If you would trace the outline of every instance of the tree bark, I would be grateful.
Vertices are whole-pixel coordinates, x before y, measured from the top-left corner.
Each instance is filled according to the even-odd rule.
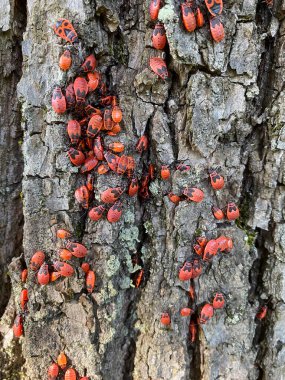
[[[226,35],[225,42],[213,44],[208,25],[189,34],[183,29],[178,2],[165,0],[158,19],[165,25],[169,46],[165,55],[171,78],[165,82],[153,74],[148,67],[149,56],[163,56],[151,47],[152,26],[148,14],[148,3],[137,0],[123,1],[68,0],[62,3],[54,0],[2,1],[0,45],[2,53],[2,98],[1,197],[1,240],[0,279],[4,290],[0,297],[3,314],[1,325],[3,352],[0,359],[5,364],[1,379],[46,379],[48,364],[63,350],[81,375],[86,370],[90,379],[179,380],[282,379],[285,374],[284,336],[285,312],[284,300],[285,296],[284,183],[285,116],[284,109],[284,3],[276,1],[271,11],[264,2],[231,1],[224,4],[223,19]],[[162,164],[172,165],[172,180],[164,183],[158,176],[150,185],[151,199],[145,202],[125,197],[122,221],[112,225],[105,219],[95,223],[89,220],[75,201],[74,190],[85,181],[77,168],[71,166],[66,153],[69,144],[66,132],[67,115],[57,116],[51,108],[51,93],[56,85],[64,87],[75,78],[75,68],[64,74],[57,65],[65,45],[53,32],[51,27],[59,17],[69,18],[78,32],[82,49],[74,60],[76,67],[82,56],[95,52],[99,67],[113,92],[117,94],[123,111],[122,133],[117,138],[126,145],[126,151],[135,157],[139,176],[148,162],[154,163],[158,173]],[[75,277],[41,288],[30,273],[28,278],[29,310],[24,323],[25,335],[17,342],[11,338],[11,328],[15,314],[19,311],[20,281],[19,268],[25,260],[27,267],[35,250],[44,250],[53,261],[60,245],[55,238],[55,230],[62,227],[72,231],[76,239],[88,247],[88,259],[97,276],[95,292],[89,297],[84,291],[84,273],[78,269]],[[217,290],[225,294],[226,308],[217,311],[211,321],[198,327],[197,343],[191,345],[188,331],[189,319],[180,317],[179,310],[189,304],[189,284],[178,280],[179,268],[191,253],[194,240],[199,233],[210,239],[224,235],[233,238],[234,248],[229,254],[221,254],[205,267],[203,273],[195,282],[197,306],[210,301]],[[180,202],[176,207],[165,195],[170,192],[180,193],[187,184],[202,188],[206,199],[201,203]],[[230,201],[234,201],[240,206],[241,216],[237,223],[217,222],[211,214],[211,205],[225,206]],[[145,280],[139,289],[132,288],[130,276],[133,270],[131,255],[138,252],[144,262]],[[96,178],[96,196],[107,187],[126,186],[128,182],[113,173]],[[210,167],[219,167],[226,180],[225,189],[215,193],[209,184],[208,171]],[[141,158],[134,150],[135,141],[145,132],[150,138],[150,151]],[[254,320],[258,307],[266,303],[269,309],[266,319],[260,323]],[[160,323],[161,312],[171,313],[171,328],[163,328]],[[190,163],[191,171],[184,173],[175,170],[175,162]],[[20,120],[24,135],[23,144],[24,170],[18,141],[21,137]],[[14,257],[9,269],[13,292],[6,278],[7,266]],[[23,238],[21,242],[22,214],[24,218]],[[18,81],[19,109],[15,89]],[[18,48],[23,33],[22,52]],[[105,145],[115,139],[106,137]],[[19,195],[22,187],[23,207]],[[80,261],[72,260],[78,268]]]

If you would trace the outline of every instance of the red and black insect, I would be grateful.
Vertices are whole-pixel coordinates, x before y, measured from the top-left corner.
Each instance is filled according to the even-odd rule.
[[[27,269],[23,269],[21,273],[21,280],[24,284],[26,282],[28,274],[28,270]]]
[[[72,60],[71,55],[69,50],[65,50],[63,54],[61,56],[59,61],[59,65],[62,70],[65,71],[69,70],[70,66],[71,68]]]
[[[180,311],[180,315],[183,317],[187,317],[192,315],[194,312],[191,308],[182,308]]]
[[[256,316],[256,317],[258,320],[262,320],[265,319],[266,315],[267,315],[268,307],[269,306],[265,305],[261,307],[260,308],[257,313]]]
[[[184,189],[183,193],[187,198],[187,199],[197,203],[201,202],[204,198],[204,192],[201,190],[197,188],[192,188],[188,187]]]
[[[131,182],[128,188],[128,195],[131,197],[135,196],[137,194],[139,187],[138,183],[138,179],[137,178],[133,178],[131,181]]]
[[[87,254],[87,248],[82,244],[74,242],[70,242],[70,241],[66,244],[66,248],[72,253],[72,255],[78,258],[82,258],[86,256]]]
[[[26,309],[26,305],[29,299],[28,295],[28,291],[27,289],[23,289],[21,292],[20,299],[20,303],[22,310],[25,310]]]
[[[40,270],[39,269],[44,262],[45,258],[45,255],[43,251],[38,251],[36,252],[35,252],[31,259],[30,264],[30,268],[34,271]]]
[[[23,326],[23,318],[21,314],[20,314],[18,315],[17,315],[14,321],[13,328],[13,330],[14,336],[18,338],[18,337],[22,336],[24,331]]]
[[[231,202],[227,204],[227,210],[226,215],[227,213],[227,219],[231,221],[234,220],[236,220],[240,215],[239,210],[235,203]]]
[[[52,107],[55,113],[56,112],[58,114],[63,114],[66,110],[66,101],[65,96],[64,96],[60,87],[55,87],[54,91],[53,89],[52,100]]]
[[[162,313],[160,321],[161,323],[162,324],[166,326],[170,325],[171,323],[171,319],[169,313]]]
[[[69,120],[68,123],[67,128],[67,132],[72,144],[78,144],[79,141],[81,137],[81,127],[77,120]]]
[[[136,163],[133,157],[132,156],[128,156],[128,161],[126,173],[128,177],[128,178],[132,178],[133,176],[134,171],[135,169]]]
[[[170,192],[168,195],[169,200],[173,203],[176,204],[178,204],[181,200],[180,196],[173,194],[175,193]]]
[[[139,190],[139,197],[143,199],[144,200],[148,199],[150,195],[149,192],[149,184],[150,176],[148,172],[146,172],[142,175],[141,180],[141,182]]]
[[[185,29],[189,32],[193,32],[196,28],[196,20],[193,7],[193,2],[191,1],[186,1],[186,2],[181,4],[181,7],[182,19]]]
[[[196,259],[194,259],[192,263],[192,277],[193,279],[199,277],[201,275],[203,268],[200,260]]]
[[[157,57],[151,57],[149,63],[150,67],[155,74],[156,74],[164,80],[168,79],[169,75],[165,61],[161,58]]]
[[[214,219],[220,220],[224,219],[225,216],[222,210],[215,206],[212,206],[211,211],[212,209],[213,216],[216,218]]]
[[[232,239],[225,237],[223,235],[216,239],[216,243],[218,244],[218,251],[221,252],[229,252],[233,247],[233,243]]]
[[[210,177],[211,185],[215,190],[219,190],[223,188],[224,186],[224,178],[214,170],[210,170]]]
[[[45,261],[41,266],[37,274],[37,277],[39,284],[43,285],[47,285],[48,284],[50,280],[49,269],[48,265]]]
[[[196,341],[197,331],[197,327],[195,322],[191,319],[189,326],[189,331],[190,339],[191,343],[194,343]]]
[[[220,20],[219,17],[214,17],[210,18],[210,28],[211,34],[215,42],[219,42],[223,40],[225,36],[224,28],[223,25]]]
[[[218,253],[218,245],[216,241],[216,240],[213,239],[209,241],[205,247],[204,253],[203,256],[203,260],[206,261],[210,261],[213,257],[214,256]]]
[[[182,172],[186,172],[190,170],[191,169],[190,165],[186,165],[186,164],[181,163],[177,165],[176,168],[178,170]]]
[[[66,355],[62,352],[58,355],[57,362],[57,363],[61,369],[65,369],[67,365],[67,359]]]
[[[161,23],[157,23],[155,26],[155,27],[152,34],[152,44],[154,48],[159,50],[163,50],[166,45],[167,41],[165,29],[163,24]]]
[[[114,223],[118,221],[121,217],[122,213],[122,202],[118,201],[116,201],[113,206],[109,209],[107,215],[107,219],[110,223]]]
[[[94,70],[96,66],[96,59],[94,55],[95,54],[90,54],[85,60],[81,67],[84,72],[90,72],[94,71]]]
[[[89,270],[86,275],[86,285],[87,291],[88,293],[92,293],[94,289],[95,286],[96,276],[94,272],[95,271]]]
[[[169,179],[171,174],[170,171],[169,167],[165,165],[161,167],[161,177],[163,180],[167,180]]]
[[[182,281],[187,281],[193,278],[193,267],[192,262],[190,258],[187,258],[179,272],[179,279]]]
[[[84,165],[81,167],[80,172],[81,174],[88,172],[92,170],[97,166],[98,162],[97,158],[93,156],[94,157],[90,156],[92,157],[87,157],[84,162]]]
[[[59,366],[55,363],[53,363],[49,366],[48,371],[48,380],[56,380],[59,373]]]
[[[146,135],[144,135],[140,137],[137,143],[135,148],[138,153],[139,151],[140,155],[142,152],[147,150],[148,148],[149,142],[148,144],[148,139]]]
[[[223,9],[223,0],[205,0],[205,3],[208,10],[210,14],[214,17],[221,14]]]
[[[85,160],[85,154],[80,151],[72,147],[68,150],[68,156],[72,164],[76,166],[79,166],[83,164]]]
[[[74,274],[74,270],[71,265],[68,264],[64,262],[59,261],[55,261],[54,264],[54,268],[62,275],[60,276],[66,277],[70,277]]]
[[[59,253],[59,256],[61,260],[67,261],[71,259],[72,257],[72,253],[67,249],[60,249],[58,253]]]
[[[107,163],[104,162],[100,164],[97,169],[97,173],[100,175],[106,174],[110,169]]]
[[[72,83],[68,85],[65,92],[65,96],[67,105],[67,108],[73,108],[75,106],[76,102],[75,94],[74,89],[73,83]]]
[[[205,22],[203,14],[200,8],[198,6],[196,12],[196,17],[197,27],[201,27],[203,26]]]
[[[101,205],[94,207],[90,209],[88,214],[89,218],[93,221],[98,221],[102,217],[105,210],[105,207]]]
[[[152,0],[150,1],[149,12],[151,20],[156,20],[158,18],[158,14],[161,6],[161,0]]]
[[[113,124],[113,126],[111,130],[106,133],[111,136],[116,136],[121,130],[121,128],[119,124],[117,123],[115,124]]]
[[[203,249],[199,244],[195,244],[193,247],[194,250],[197,255],[202,256],[204,251],[204,247]]]
[[[112,116],[112,112],[111,109],[107,108],[104,111],[103,119],[104,125],[104,130],[110,131],[111,129],[112,131],[113,123]]]
[[[100,80],[100,74],[97,72],[92,72],[94,73],[89,73],[87,74],[88,82],[88,92],[90,92],[94,91],[98,88]]]
[[[96,115],[92,116],[88,124],[88,127],[86,132],[88,137],[93,138],[99,133],[103,126],[103,120],[101,116],[99,115]]]
[[[90,270],[90,266],[89,263],[85,262],[81,264],[81,267],[84,273],[86,273]]]
[[[200,315],[200,319],[199,317],[200,324],[204,324],[210,320],[213,317],[214,313],[214,309],[212,305],[210,304],[205,304],[201,310]]]
[[[216,309],[221,309],[223,308],[225,304],[225,300],[223,294],[221,293],[216,293],[213,300],[213,308]]]
[[[73,26],[69,20],[63,18],[59,18],[61,19],[58,19],[53,27],[54,32],[60,37],[67,41],[68,42],[73,43],[77,43],[78,41],[78,37],[76,32]]]
[[[104,156],[106,160],[108,165],[112,171],[117,172],[118,162],[118,156],[109,151],[106,151],[104,154]]]
[[[88,173],[86,182],[86,186],[89,192],[91,193],[93,191],[94,187],[94,175],[92,173]]]
[[[85,209],[88,209],[89,205],[89,201],[90,195],[87,186],[83,185],[75,190],[75,198],[80,205]]]
[[[61,274],[58,272],[51,272],[50,277],[50,281],[53,282],[57,280],[57,279],[61,277]]]
[[[132,279],[133,285],[137,288],[139,288],[143,280],[144,276],[144,271],[145,270],[141,269],[139,270],[133,274]]]
[[[85,98],[88,92],[88,85],[86,80],[82,77],[77,77],[74,82],[74,90],[77,103],[79,103],[80,104],[85,102]]]
[[[68,368],[66,372],[65,371],[64,380],[76,380],[77,377],[76,372],[73,368]]]
[[[94,139],[94,145],[93,150],[95,155],[97,159],[101,161],[104,160],[104,151],[102,143],[102,140],[100,136],[99,136]]]
[[[126,171],[128,166],[128,156],[122,155],[119,159],[118,161],[117,172],[119,175],[123,175]]]
[[[112,103],[113,107],[112,108],[112,120],[116,123],[120,123],[122,119],[122,111],[120,107],[118,106],[116,97],[114,97]]]
[[[118,187],[114,188],[109,188],[103,192],[102,192],[100,197],[101,197],[102,202],[107,203],[114,203],[117,201],[124,191],[121,187]]]
[[[114,143],[110,143],[108,146],[109,149],[116,153],[120,153],[124,151],[125,148],[123,143],[119,142],[112,142]]]
[[[207,246],[208,241],[206,237],[204,236],[199,236],[195,238],[197,239],[196,240],[199,245],[203,248],[205,248],[206,244]]]

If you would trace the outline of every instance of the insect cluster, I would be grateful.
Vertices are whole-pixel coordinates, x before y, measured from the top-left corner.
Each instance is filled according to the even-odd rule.
[[[66,380],[77,380],[77,372],[74,368],[68,367],[70,368],[67,368],[68,364],[68,359],[63,351],[58,356],[56,361],[52,361],[54,362],[48,367],[48,380],[54,380],[58,379],[58,376],[64,376],[63,379]],[[84,377],[80,377],[80,380],[89,380],[89,377],[85,376]]]

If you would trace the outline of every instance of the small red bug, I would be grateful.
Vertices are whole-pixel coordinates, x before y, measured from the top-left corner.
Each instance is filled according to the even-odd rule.
[[[38,272],[37,277],[39,284],[43,285],[47,285],[49,282],[50,278],[48,265],[45,261],[41,266]]]
[[[31,257],[30,267],[33,271],[37,271],[41,266],[44,262],[45,258],[45,255],[43,251],[38,251]]]
[[[110,223],[114,223],[118,221],[121,217],[122,213],[122,202],[118,201],[116,202],[115,202],[113,206],[109,209],[107,215],[107,219]]]
[[[148,187],[150,178],[149,173],[144,173],[142,176],[141,181],[141,185],[139,189],[139,196],[144,200],[148,199],[150,195],[149,194],[149,189]]]
[[[231,202],[227,204],[227,219],[231,221],[232,220],[236,220],[240,215],[239,210],[235,203]]]
[[[97,171],[97,172],[99,175],[103,175],[107,173],[110,169],[108,165],[106,164],[108,163],[103,162],[102,164],[98,166]]]
[[[131,181],[131,182],[128,188],[128,195],[131,197],[135,196],[137,194],[139,187],[138,183],[138,179],[137,178],[133,178]]]
[[[181,163],[175,167],[177,168],[176,169],[182,172],[186,172],[190,170],[191,169],[190,165],[186,165],[186,164]]]
[[[23,335],[23,330],[24,332],[23,325],[23,318],[20,314],[18,315],[17,315],[14,321],[13,328],[13,332],[15,337],[19,337]]]
[[[96,59],[93,53],[86,58],[84,62],[81,66],[82,70],[85,72],[90,72],[94,71],[94,70],[96,66]]]
[[[158,14],[160,9],[161,4],[161,0],[152,0],[150,1],[149,12],[151,20],[156,20],[158,18]]]
[[[161,58],[157,57],[151,57],[149,61],[150,69],[151,67],[152,71],[164,80],[168,79],[169,75],[165,61]]]
[[[71,147],[68,151],[68,156],[72,164],[76,166],[79,166],[83,164],[85,160],[85,155],[80,151],[76,149],[72,148]]]
[[[64,229],[58,229],[56,233],[57,238],[63,239],[67,239],[67,238],[71,237],[71,233],[68,231]]]
[[[180,196],[176,195],[175,194],[171,192],[171,193],[168,194],[168,197],[171,202],[175,204],[178,204],[179,203],[181,199]]]
[[[54,363],[50,365],[48,369],[48,380],[56,380],[59,373],[59,366],[55,363]]]
[[[61,274],[58,272],[52,272],[50,275],[50,281],[53,282],[57,280],[57,279],[61,277]]]
[[[192,277],[193,279],[199,277],[201,275],[203,268],[201,264],[200,260],[196,259],[194,259],[192,263]]]
[[[98,162],[97,158],[93,156],[94,157],[89,157],[85,159],[84,164],[81,168],[80,171],[81,174],[88,172],[92,170],[97,166]],[[92,153],[93,155],[93,152]]]
[[[188,295],[189,293],[189,296],[194,303],[195,297],[195,288],[194,284],[191,284],[189,288]]]
[[[96,277],[94,271],[90,270],[89,270],[86,275],[86,286],[88,293],[92,293],[95,285]]]
[[[88,82],[88,92],[91,92],[96,90],[99,84],[100,78],[100,74],[97,72],[92,72],[94,73],[89,73],[87,74]]]
[[[87,254],[87,248],[82,244],[74,242],[68,242],[66,245],[66,247],[72,254],[73,255],[78,258],[82,258],[86,256]]]
[[[67,359],[66,355],[62,352],[58,355],[57,362],[57,363],[61,369],[65,369],[67,365]]]
[[[64,262],[56,261],[55,260],[54,267],[61,275],[61,276],[66,277],[71,277],[73,275],[74,271],[74,270],[71,265],[68,264]]]
[[[203,26],[205,22],[203,14],[200,9],[201,8],[197,7],[196,16],[197,25],[198,27],[202,27]]]
[[[58,114],[63,114],[66,110],[66,101],[65,96],[64,96],[60,87],[55,87],[54,91],[53,89],[52,100],[52,107],[55,113],[56,112]]]
[[[83,103],[85,102],[85,98],[88,92],[88,85],[86,80],[82,77],[77,77],[74,82],[74,90],[77,103]]]
[[[224,178],[214,170],[211,170],[210,173],[210,177],[211,185],[215,190],[219,190],[223,188],[224,186]]]
[[[227,238],[227,245],[226,252],[230,252],[233,248],[233,242],[231,238]]]
[[[28,270],[27,269],[23,269],[25,270],[22,270],[21,275],[21,280],[24,284],[26,282],[28,274]]]
[[[194,312],[191,308],[182,308],[180,311],[180,315],[183,317],[187,317],[192,315]]]
[[[103,120],[101,116],[99,115],[95,115],[93,116],[92,116],[88,124],[87,132],[87,136],[93,138],[99,133],[103,126]]]
[[[86,262],[85,262],[81,264],[81,267],[84,273],[87,273],[90,269],[90,265]]]
[[[191,343],[194,343],[196,339],[197,332],[197,328],[195,322],[191,319],[189,326],[189,330]]]
[[[216,16],[222,13],[223,7],[223,1],[221,0],[205,0],[205,3],[210,14],[215,17]]]
[[[164,165],[164,166],[161,167],[161,178],[164,180],[168,180],[170,177],[170,171],[169,167]]]
[[[195,30],[196,26],[196,20],[193,8],[192,0],[188,2],[182,3],[181,6],[182,20],[185,28],[188,32],[192,32]]]
[[[196,240],[199,245],[203,248],[205,248],[206,244],[207,246],[208,241],[206,237],[202,236],[198,236],[197,238],[196,236]]]
[[[170,325],[171,323],[171,319],[169,314],[167,313],[162,313],[160,321],[161,323],[162,324],[166,326]]]
[[[124,151],[124,144],[123,144],[120,142],[114,142],[109,144],[108,148],[114,152],[119,153]]]
[[[112,111],[108,108],[106,108],[104,112],[103,119],[104,126],[104,130],[108,130],[108,131],[112,130],[113,124],[112,115]]]
[[[104,156],[110,169],[115,172],[117,172],[118,162],[118,156],[109,151],[108,151],[104,153]]]
[[[121,187],[116,187],[118,188],[109,188],[103,192],[102,192],[100,197],[101,197],[102,202],[107,203],[113,203],[117,201],[124,191]]]
[[[74,90],[73,83],[72,83],[68,85],[66,89],[65,94],[67,106],[69,108],[71,108],[75,106],[76,100]]]
[[[94,188],[94,175],[92,173],[88,173],[86,181],[86,186],[89,192],[92,192]]]
[[[120,134],[121,129],[120,125],[118,123],[114,124],[111,130],[106,133],[111,136],[116,136],[119,132]]]
[[[210,28],[211,34],[215,42],[219,42],[223,40],[225,36],[224,28],[223,25],[218,17],[212,17],[214,18],[210,18]]]
[[[144,136],[141,136],[137,143],[135,148],[137,152],[142,153],[142,152],[147,150],[148,148],[148,139],[146,135],[142,135]]]
[[[150,180],[154,180],[155,178],[155,168],[154,164],[150,163],[148,167],[148,169]]]
[[[190,258],[187,258],[179,272],[179,279],[182,281],[186,281],[190,280],[193,276],[193,266],[191,261]]]
[[[129,160],[128,156],[122,155],[119,159],[118,161],[117,172],[119,175],[123,175],[127,170]]]
[[[199,203],[204,199],[204,192],[201,190],[197,188],[192,188],[188,187],[184,189],[183,193],[187,198],[188,199],[194,202]]]
[[[225,300],[223,294],[221,293],[216,293],[213,300],[213,308],[216,309],[221,309],[223,308],[225,304]]]
[[[73,43],[77,43],[78,41],[78,37],[76,32],[73,26],[69,20],[63,18],[59,18],[61,19],[58,19],[53,27],[54,32],[60,37],[67,41],[68,42]]]
[[[72,144],[77,144],[79,141],[81,137],[81,127],[77,120],[69,120],[68,123],[67,128],[67,132]]]
[[[128,161],[126,173],[127,173],[128,178],[132,178],[136,164],[136,163],[133,157],[132,156],[128,156]]]
[[[76,380],[76,373],[74,369],[73,368],[69,368],[65,373],[64,378],[64,380]]]
[[[102,217],[105,210],[105,207],[101,205],[94,207],[90,209],[88,214],[89,218],[93,221],[98,221]]]
[[[75,198],[80,205],[85,209],[88,209],[89,205],[89,193],[88,188],[84,185],[75,190]]]
[[[210,304],[205,304],[201,310],[200,315],[200,319],[199,317],[200,323],[200,324],[204,324],[213,317],[214,313],[214,309],[212,305]]]
[[[256,317],[258,320],[262,320],[265,319],[266,315],[267,315],[268,307],[269,306],[264,305],[266,306],[262,306],[258,311],[256,315]]]
[[[59,62],[59,67],[62,69],[60,70],[67,71],[71,67],[72,61],[71,55],[69,50],[65,50],[63,54],[61,56]]]
[[[133,283],[136,288],[139,288],[143,279],[144,275],[144,271],[145,270],[141,269],[135,273],[133,279]]]
[[[21,292],[20,299],[20,303],[22,310],[25,310],[26,309],[26,305],[29,299],[28,296],[28,291],[27,289],[23,289]]]
[[[159,50],[163,50],[167,42],[166,34],[164,26],[162,23],[157,23],[155,26],[155,27],[152,34],[152,44],[154,48]]]
[[[72,257],[72,253],[67,249],[60,249],[58,253],[59,253],[59,256],[61,260],[67,261],[71,259]]]
[[[103,155],[104,150],[102,144],[102,140],[100,136],[97,136],[94,141],[94,145],[93,150],[95,155],[98,160],[102,161],[104,158],[104,153]]]
[[[215,206],[212,206],[211,210],[212,208],[213,217],[214,215],[215,219],[220,220],[224,219],[225,216],[222,210]]]
[[[194,250],[197,255],[202,256],[204,251],[204,250],[199,244],[195,244],[193,247]]]
[[[112,104],[113,102],[112,114],[112,118],[115,123],[120,123],[122,119],[122,112],[121,108],[117,105],[117,101],[115,97],[114,97],[113,101]]]
[[[218,245],[216,241],[217,240],[211,239],[207,244],[204,251],[203,258],[204,261],[210,261],[213,257],[214,256],[218,253]]]

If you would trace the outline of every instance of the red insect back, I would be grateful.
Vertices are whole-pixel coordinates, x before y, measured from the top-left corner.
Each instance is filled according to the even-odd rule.
[[[90,269],[90,265],[86,262],[85,262],[81,264],[81,267],[84,273],[87,273]]]
[[[58,357],[57,360],[57,362],[59,366],[61,369],[65,369],[67,365],[67,359],[66,355],[62,352],[61,352]]]
[[[269,306],[264,305],[266,306],[263,306],[261,307],[256,315],[256,317],[258,320],[262,320],[265,319],[266,315],[267,315],[268,307]]]
[[[48,264],[47,264],[44,262],[41,266],[38,272],[37,277],[39,284],[43,285],[47,285],[49,282],[50,278]]]
[[[72,257],[72,253],[67,249],[60,249],[58,253],[59,253],[59,256],[61,260],[67,261],[71,259]]]
[[[114,97],[113,101],[112,116],[112,120],[116,123],[120,123],[122,121],[122,117],[123,117],[121,108],[117,105],[117,101],[115,97]]]
[[[187,198],[187,199],[197,203],[200,203],[204,198],[204,192],[201,190],[197,188],[193,188],[187,187],[188,188],[184,189],[183,193]]]
[[[171,193],[168,194],[168,197],[171,202],[175,204],[178,204],[179,203],[181,199],[180,196],[176,195],[175,194],[171,192]]]
[[[53,282],[57,280],[57,279],[61,277],[61,274],[58,272],[51,272],[50,277],[50,281]]]
[[[52,100],[52,107],[55,113],[56,112],[58,114],[63,114],[66,110],[66,101],[65,96],[64,96],[60,87],[55,87],[54,91],[53,89]]]
[[[93,150],[95,155],[97,159],[101,161],[104,160],[104,153],[103,155],[104,150],[102,144],[102,140],[100,136],[99,136],[95,138],[94,143]]]
[[[225,216],[222,210],[215,206],[212,206],[212,210],[213,216],[216,218],[214,219],[220,220],[224,219]]]
[[[66,277],[70,277],[74,274],[74,270],[71,265],[68,264],[64,262],[58,261],[57,260],[54,264],[54,268],[62,275],[60,276]]]
[[[122,155],[119,159],[117,168],[117,172],[119,175],[123,175],[126,171],[128,166],[128,156]]]
[[[50,365],[48,369],[48,380],[56,380],[59,373],[59,366],[55,363],[54,363]]]
[[[122,202],[118,201],[108,210],[107,216],[107,220],[111,223],[114,223],[120,220],[122,213]]]
[[[97,173],[100,175],[103,175],[107,173],[110,169],[107,163],[103,162],[103,163],[99,165],[97,169]]]
[[[26,282],[28,274],[28,270],[27,269],[23,269],[25,270],[22,270],[21,275],[21,280],[24,284]]]
[[[213,300],[213,308],[216,309],[221,309],[223,308],[225,304],[225,300],[223,294],[221,293],[216,293]]]
[[[143,280],[144,275],[144,271],[145,270],[141,269],[140,270],[136,272],[133,278],[133,283],[136,288],[139,288]]]
[[[72,61],[71,55],[69,50],[65,50],[63,54],[61,56],[59,61],[59,65],[61,69],[61,70],[66,71],[71,67]]]
[[[98,221],[102,217],[105,210],[105,207],[101,205],[94,207],[90,209],[88,214],[89,218],[93,221]]]
[[[161,6],[161,0],[151,0],[150,3],[149,9],[150,19],[152,20],[156,20],[158,18],[158,14]]]
[[[140,155],[142,152],[147,150],[148,148],[149,142],[148,144],[148,139],[146,135],[143,135],[138,141],[135,148],[138,153],[139,151]]]
[[[85,98],[88,92],[88,85],[86,80],[82,77],[77,77],[74,82],[74,90],[77,103],[83,103],[85,102]]]
[[[133,157],[132,156],[128,156],[128,160],[126,173],[128,178],[132,178],[133,176],[136,164],[136,163]]]
[[[215,42],[220,42],[224,39],[225,35],[224,29],[223,25],[218,17],[213,17],[211,18],[210,19],[210,28],[211,34]]]
[[[82,258],[86,256],[87,254],[87,248],[82,244],[74,242],[69,242],[66,244],[66,248],[72,253],[72,255],[78,258]]]
[[[104,130],[110,131],[111,129],[112,131],[113,123],[112,117],[112,113],[111,109],[107,108],[106,108],[104,112],[103,118],[104,126]]]
[[[65,92],[65,96],[67,105],[67,108],[73,108],[75,106],[76,102],[75,94],[74,90],[73,83],[72,83],[68,85]]]
[[[193,247],[194,250],[197,255],[202,256],[204,251],[204,247],[203,249],[199,244],[195,244]]]
[[[23,335],[23,330],[24,332],[23,325],[23,317],[21,315],[17,315],[14,321],[13,328],[13,330],[14,336],[18,338]]]
[[[43,251],[37,251],[32,257],[30,263],[30,267],[33,271],[37,271],[41,266],[44,262],[45,258],[45,255]]]
[[[219,174],[215,171],[213,170],[211,171],[210,172],[210,177],[211,185],[215,190],[219,190],[223,188],[224,186],[224,178]]]
[[[81,127],[77,120],[69,120],[68,123],[67,128],[67,132],[72,144],[78,144],[79,141],[81,137]]]
[[[166,45],[167,41],[165,29],[163,24],[161,23],[157,23],[153,31],[152,38],[152,44],[154,48],[159,50],[163,50]]]
[[[206,237],[204,236],[199,236],[195,238],[197,239],[196,240],[199,245],[203,248],[205,248],[206,244],[207,246],[208,241]]]
[[[69,368],[65,373],[64,378],[64,380],[76,380],[76,372],[73,368]]]
[[[112,171],[117,172],[118,162],[119,158],[116,155],[109,151],[108,151],[104,153],[104,156],[106,160],[108,165]]]
[[[81,67],[84,72],[90,72],[94,71],[94,70],[96,66],[96,59],[94,55],[95,54],[90,54],[85,60]]]
[[[86,286],[88,293],[92,293],[94,289],[95,285],[96,277],[94,271],[90,270],[87,272],[86,279]]]
[[[133,178],[131,181],[131,182],[128,188],[128,195],[131,197],[135,196],[137,194],[139,187],[138,183],[138,179],[137,178]]]
[[[226,251],[226,250],[228,247],[228,238],[222,235],[221,237],[220,235],[220,237],[216,239],[216,242],[218,246],[218,252],[222,252]]]
[[[218,253],[218,245],[216,241],[217,240],[211,239],[207,244],[204,251],[203,258],[204,261],[210,261],[213,257],[214,256]]]
[[[92,116],[88,124],[87,132],[87,136],[93,138],[99,133],[103,126],[103,120],[101,116],[99,115],[95,115],[93,116]]]
[[[75,190],[75,198],[80,205],[85,209],[88,209],[89,205],[89,193],[88,188],[84,185]]]
[[[68,152],[68,156],[72,164],[76,166],[80,166],[84,163],[85,159],[85,154],[80,151],[76,149],[72,148],[70,148]]]
[[[205,0],[205,3],[208,10],[210,14],[214,17],[221,14],[223,9],[223,1],[221,0]]]
[[[97,72],[92,72],[94,73],[89,73],[87,74],[88,82],[88,92],[90,92],[94,91],[98,88],[100,79],[100,74]]]
[[[182,308],[180,311],[180,315],[183,317],[187,317],[192,315],[194,312],[191,308]]]
[[[163,180],[167,180],[169,179],[171,174],[170,171],[169,167],[164,165],[164,166],[161,167],[161,177]]]
[[[182,3],[181,6],[182,19],[185,29],[189,32],[193,32],[196,28],[196,20],[193,8],[192,2],[184,2],[186,3]]]
[[[20,299],[20,303],[22,310],[25,310],[26,309],[26,305],[28,301],[29,297],[28,299],[28,291],[27,289],[23,289],[21,292]]]
[[[87,188],[90,193],[93,191],[94,187],[94,175],[92,173],[88,173],[86,181],[86,186]]]
[[[185,262],[179,272],[179,279],[182,281],[187,281],[193,278],[193,266],[191,261],[188,257]]]
[[[201,275],[203,268],[201,264],[201,261],[197,259],[194,259],[192,263],[192,277],[193,279],[199,277]]]
[[[63,18],[59,18],[61,19],[58,19],[53,27],[54,32],[60,37],[67,41],[68,42],[73,43],[77,43],[78,41],[78,37],[76,32],[73,26],[69,20]]]
[[[236,219],[239,218],[240,215],[239,210],[235,203],[231,202],[232,203],[228,203],[227,208],[227,219],[231,221]]]
[[[165,61],[161,58],[157,57],[151,57],[149,63],[150,67],[155,74],[156,74],[164,80],[168,79],[169,75]]]
[[[197,25],[198,27],[202,27],[203,26],[205,22],[203,14],[201,11],[201,10],[198,6],[196,12],[196,17]]]
[[[162,313],[160,321],[161,323],[162,324],[166,326],[170,325],[171,323],[171,319],[169,314],[167,313]]]
[[[201,310],[200,315],[200,324],[204,324],[213,317],[214,313],[214,309],[212,305],[208,304],[205,304]]]
[[[101,194],[101,198],[102,202],[107,203],[115,203],[123,193],[123,189],[120,187],[116,187],[118,188],[109,188],[103,192]]]
[[[88,172],[92,170],[97,166],[98,162],[97,158],[93,156],[94,157],[90,156],[92,157],[87,157],[84,162],[84,165],[81,167],[80,172],[81,174]]]

